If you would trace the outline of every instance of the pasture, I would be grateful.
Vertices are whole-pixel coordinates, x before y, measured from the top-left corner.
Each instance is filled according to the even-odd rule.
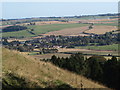
[[[5,37],[29,37],[36,36],[29,33],[25,30],[23,30],[21,31],[9,32],[2,33],[2,36]]]
[[[113,44],[111,45],[98,46],[84,46],[76,47],[76,49],[79,49],[77,48],[82,49],[95,50],[101,50],[114,51],[118,51],[118,44]]]
[[[37,52],[24,53],[32,57],[40,60],[41,59],[49,59],[54,55],[61,58],[64,57],[64,58],[69,57],[71,57],[69,56],[73,53],[78,53],[79,52],[84,54],[84,56],[88,58],[92,56],[93,55],[107,55],[103,57],[107,58],[105,59],[110,59],[113,57],[111,56],[106,56],[109,54],[114,55],[118,55],[118,52],[116,51],[109,51],[101,50],[103,51],[99,50],[94,50],[82,49],[78,49],[68,48],[70,49],[66,48],[59,48],[58,50],[60,51],[57,53],[53,53],[41,54],[37,54]]]
[[[62,29],[71,28],[79,27],[86,26],[86,24],[79,24],[76,23],[72,24],[56,24],[42,25],[32,26],[28,26],[28,28],[33,29],[35,30],[33,32],[38,35],[41,34],[42,34],[53,31],[57,31]]]
[[[94,25],[92,29],[85,31],[85,33],[90,33],[101,34],[105,34],[106,32],[110,32],[118,29],[117,28],[116,26],[109,26],[105,25],[107,26],[103,25]]]
[[[86,34],[82,34],[84,31],[88,29],[88,26],[82,26],[84,27],[71,28],[62,29],[58,31],[54,31],[43,34],[44,35],[56,35],[57,37],[57,35],[70,36],[79,36],[77,35],[82,36],[88,36]]]
[[[100,49],[98,50],[92,49],[94,50],[82,47],[77,47],[75,48],[62,48],[58,49],[60,53],[61,52],[64,53],[65,52],[70,53],[68,52],[73,53],[75,53],[80,52],[84,54],[91,54],[104,55],[112,54],[113,55],[118,55],[118,51],[110,51],[103,49],[105,50]],[[92,46],[91,45],[91,47],[92,47]],[[96,47],[97,49],[97,46]],[[111,49],[112,49],[112,48],[111,47]]]
[[[13,32],[8,32],[2,33],[2,36],[5,37],[10,37],[11,36],[16,37],[20,37],[24,36],[25,37],[31,37],[35,36],[34,37],[38,35],[53,31],[57,31],[62,29],[71,28],[79,27],[86,26],[86,24],[79,24],[73,23],[75,24],[53,24],[39,25],[35,25],[27,26],[28,28],[27,30],[17,31]],[[30,33],[27,31],[28,30],[32,30],[30,29],[35,29],[31,32],[36,33],[34,35]]]
[[[70,21],[68,22],[52,21],[40,21],[36,22],[35,21],[36,25],[27,25],[28,23],[15,24],[18,25],[23,25],[27,27],[29,29],[25,30],[12,32],[6,32],[1,35],[4,37],[11,37],[9,36],[14,37],[37,37],[39,35],[67,35],[74,36],[78,35],[83,36],[88,36],[84,34],[80,34],[83,32],[88,28],[89,24],[81,24],[84,23],[94,23],[94,25],[93,29],[86,31],[86,33],[105,34],[103,33],[108,32],[113,30],[117,30],[118,23],[117,22],[118,19],[109,19],[109,17],[105,16],[104,17],[98,16],[100,17],[96,16],[98,17],[88,16],[90,17],[74,18],[70,18]],[[6,26],[2,26],[2,27],[11,26],[9,25],[4,25]],[[83,22],[81,23],[77,22],[79,21]],[[33,33],[31,33],[27,31],[31,31]],[[30,30],[33,29],[33,31]],[[65,20],[67,20],[66,18]]]

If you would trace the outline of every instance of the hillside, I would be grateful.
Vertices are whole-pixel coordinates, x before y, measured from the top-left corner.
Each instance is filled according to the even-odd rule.
[[[50,63],[46,62],[39,61],[38,59],[35,59],[20,52],[8,50],[8,49],[3,48],[2,52],[3,66],[3,86],[7,85],[11,86],[22,87],[43,87],[41,88],[50,87],[65,87],[82,88],[80,87],[87,88],[107,88],[104,86],[99,84],[85,78],[85,77],[78,75],[75,74],[66,70],[61,69],[57,67]],[[84,86],[81,86],[82,85]]]
[[[2,29],[2,32],[11,32],[23,30],[27,29],[27,27],[23,26],[15,25],[17,26],[12,26],[6,27]]]

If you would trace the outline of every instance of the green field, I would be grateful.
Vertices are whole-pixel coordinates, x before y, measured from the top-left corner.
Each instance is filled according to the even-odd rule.
[[[26,27],[28,27],[27,31],[28,30],[34,29],[34,31],[31,31],[36,34],[34,35],[25,30],[18,31],[12,32],[6,32],[2,33],[2,36],[5,37],[11,37],[9,36],[18,37],[24,37],[22,36],[26,37],[30,37],[37,36],[40,34],[42,34],[53,31],[56,31],[67,28],[72,28],[84,26],[87,26],[89,24],[81,24],[75,23],[77,24],[73,23],[75,24],[72,23],[70,24],[53,24],[39,25],[31,25]],[[102,24],[98,23],[99,24],[93,24],[96,25],[105,25],[116,26],[119,24],[115,23],[106,23]]]
[[[32,29],[34,29],[34,31],[31,31],[36,34],[34,35],[30,33],[25,30],[13,32],[6,32],[1,35],[4,37],[8,37],[12,36],[19,37],[23,36],[26,37],[37,36],[37,35],[46,33],[51,31],[55,31],[67,28],[72,28],[86,26],[86,24],[51,24],[47,25],[35,25],[27,26],[29,30]]]
[[[76,48],[85,49],[98,50],[107,50],[118,51],[118,44],[111,44],[113,45],[109,45],[99,46],[86,46],[74,47]]]
[[[25,30],[23,30],[21,31],[9,32],[2,33],[2,36],[5,37],[11,37],[9,36],[19,37],[23,36],[28,37],[35,36],[29,33]]]
[[[103,24],[99,23],[97,23],[93,25],[103,25],[114,26],[118,26],[118,23],[101,23]]]
[[[38,35],[39,34],[41,34],[52,31],[55,31],[67,28],[72,28],[77,27],[86,26],[86,24],[51,24],[49,25],[43,25],[39,26],[41,25],[37,26],[38,25],[32,26],[28,26],[28,28],[33,29],[35,30],[33,32]]]
[[[111,22],[118,23],[118,20],[108,20],[104,21],[97,21],[100,22]]]

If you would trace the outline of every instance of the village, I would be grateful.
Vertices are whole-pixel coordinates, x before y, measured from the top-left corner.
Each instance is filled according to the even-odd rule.
[[[7,38],[3,38],[2,41],[2,43],[4,47],[12,50],[16,50],[22,52],[36,52],[36,55],[42,54],[53,53],[57,53],[59,48],[73,48],[73,49],[78,46],[99,46],[110,45],[114,43],[118,44],[117,38],[117,34],[112,34],[112,32],[107,33],[100,35],[98,35],[94,34],[96,35],[84,36],[60,36],[62,35],[56,36],[54,35],[46,36],[39,38],[31,39],[33,40],[19,41],[17,40],[9,42]]]

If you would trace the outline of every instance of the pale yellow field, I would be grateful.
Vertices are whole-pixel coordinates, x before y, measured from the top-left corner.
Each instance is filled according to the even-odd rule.
[[[70,48],[59,48],[58,51],[61,52],[68,52],[79,51],[84,52],[82,51],[93,52],[109,52],[107,53],[112,52],[114,51],[112,51],[100,50],[92,50],[84,49],[80,49],[72,48],[74,49]]]
[[[51,53],[47,54],[37,55],[30,55],[33,57],[39,59],[49,59],[54,55],[61,58],[64,57],[65,58],[70,56],[72,54],[68,54],[58,53]]]
[[[44,21],[40,22],[36,22],[36,25],[40,25],[49,24],[62,24],[73,23],[77,23],[77,21],[72,21],[66,22],[54,21]]]
[[[84,32],[89,33],[101,34],[105,34],[107,32],[114,31],[112,30],[117,30],[117,27],[115,26],[108,26],[102,25],[104,26],[93,26],[93,29],[91,29]]]
[[[77,53],[78,52],[85,54],[89,54],[91,55],[83,55],[88,58],[92,56],[91,54],[106,55],[110,54],[113,55],[118,55],[118,52],[116,51],[111,51],[99,50],[95,50],[81,49],[77,49],[73,48],[75,49],[69,48],[59,48],[58,51],[58,53],[52,53],[37,55],[30,55],[30,56],[40,60],[41,59],[49,59],[54,55],[61,58],[62,57],[64,57],[65,58],[70,56],[72,54],[66,54],[63,52],[73,53],[73,52]],[[105,56],[105,57],[107,60],[112,58],[110,57],[112,56]],[[29,53],[26,53],[22,52],[22,53],[27,55]]]

